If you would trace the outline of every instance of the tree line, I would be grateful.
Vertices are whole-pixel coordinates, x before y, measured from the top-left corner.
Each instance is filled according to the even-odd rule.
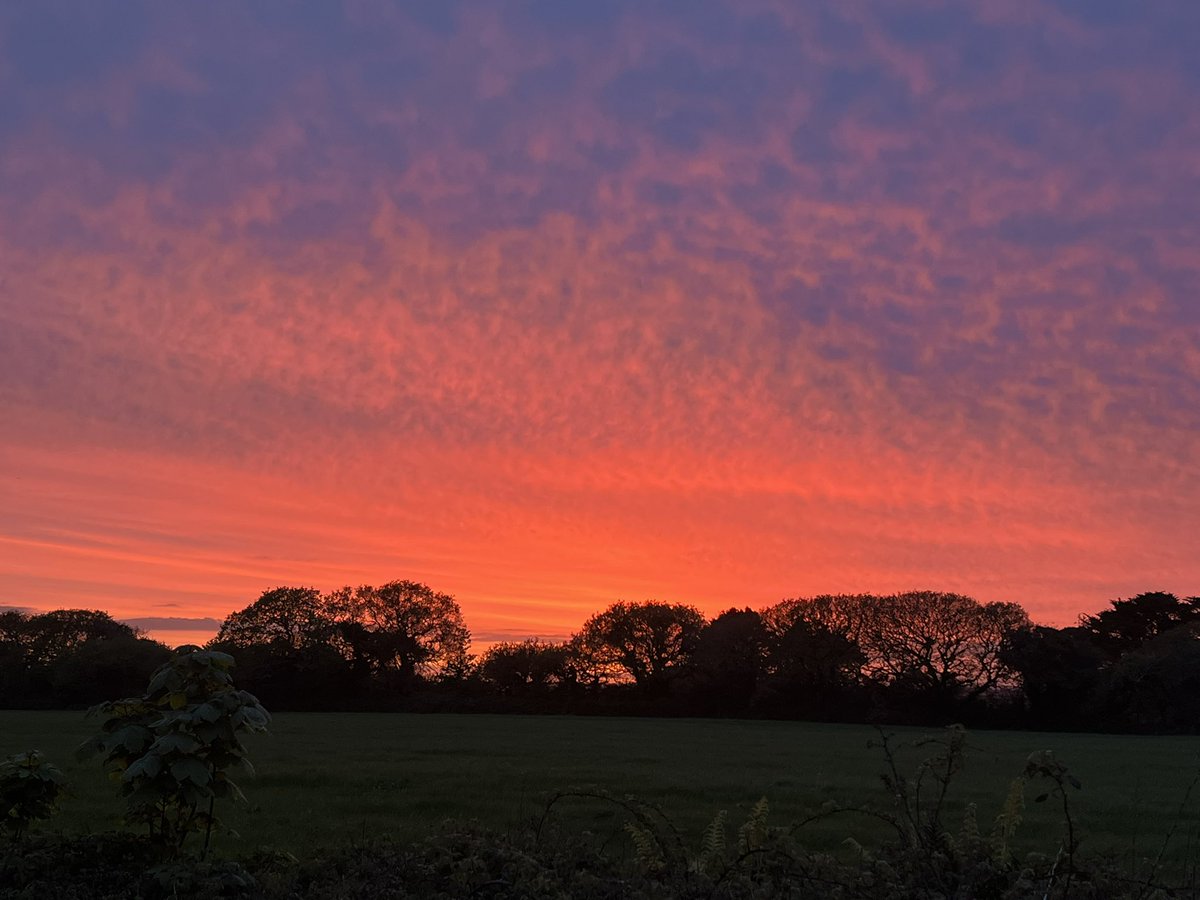
[[[1200,724],[1200,598],[1153,591],[1115,602],[1066,629],[1035,625],[1020,604],[983,603],[959,594],[925,591],[887,595],[829,595],[785,600],[762,609],[732,608],[710,619],[690,604],[617,602],[587,619],[570,639],[501,642],[476,655],[456,599],[417,582],[397,581],[323,593],[308,587],[276,587],[225,619],[209,646],[237,658],[239,682],[274,709],[388,709],[723,716],[918,723],[959,722],[988,727],[1196,732]],[[100,611],[60,610],[40,614],[0,613],[0,697],[6,705],[30,708],[76,706],[128,693],[169,656],[169,650]]]

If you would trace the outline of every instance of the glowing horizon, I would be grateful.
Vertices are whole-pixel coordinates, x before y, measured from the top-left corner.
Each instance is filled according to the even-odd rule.
[[[1142,16],[1106,3],[1020,2],[973,10],[931,0],[851,4],[832,12],[783,2],[529,3],[356,4],[316,11],[153,6],[0,9],[0,310],[0,606],[103,608],[119,618],[225,616],[277,585],[337,586],[414,579],[456,596],[476,636],[564,635],[616,599],[690,602],[708,614],[802,595],[935,589],[1024,604],[1036,621],[1060,625],[1144,589],[1200,594],[1200,152],[1200,75],[1190,43],[1200,12],[1181,0]]]

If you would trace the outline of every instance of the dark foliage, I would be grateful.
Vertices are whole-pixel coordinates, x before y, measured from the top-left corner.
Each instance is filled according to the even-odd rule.
[[[816,720],[841,720],[861,718],[870,704],[871,686],[863,675],[867,657],[846,630],[826,621],[814,606],[802,601],[785,601],[761,614],[767,633],[766,680],[755,699],[756,709],[774,717]]]
[[[1136,649],[1121,655],[1104,681],[1100,704],[1120,727],[1139,732],[1167,732],[1195,734],[1200,731],[1200,623],[1168,629],[1147,640]]]
[[[705,625],[704,616],[692,606],[653,601],[639,604],[618,602],[587,620],[573,641],[573,648],[582,668],[597,683],[632,681],[644,694],[662,695],[687,671]]]
[[[1200,623],[1200,597],[1179,598],[1174,594],[1158,591],[1142,593],[1132,598],[1113,601],[1108,609],[1095,615],[1082,617],[1080,624],[1091,636],[1095,644],[1111,660],[1119,659],[1123,654],[1137,649],[1153,638],[1185,624]]]
[[[1036,728],[1067,730],[1082,728],[1097,718],[1097,691],[1103,677],[1104,654],[1087,630],[1081,627],[1058,629],[1040,626],[1011,635],[1002,651],[1002,658],[1019,676],[1026,708],[1026,724]]]
[[[704,627],[697,637],[691,665],[691,679],[688,685],[694,712],[704,715],[739,716],[748,713],[767,671],[767,653],[769,636],[759,614],[749,609],[731,609],[722,613]]]
[[[181,863],[161,864],[159,848],[147,838],[123,833],[108,833],[75,837],[55,835],[39,836],[26,841],[19,847],[0,848],[0,898],[25,898],[41,900],[163,900],[180,897],[251,897],[262,896],[253,877],[239,864],[231,861],[208,863],[190,860]]]
[[[529,639],[519,642],[502,642],[494,645],[482,655],[477,667],[477,674],[484,685],[504,696],[523,697],[545,697],[555,691],[567,690],[578,683],[578,675],[570,649],[565,644],[542,641],[537,639]]]
[[[203,833],[206,855],[212,830],[220,822],[213,813],[216,799],[245,799],[231,775],[234,768],[250,768],[240,733],[264,731],[271,717],[252,694],[234,688],[231,673],[235,663],[230,655],[185,646],[154,673],[141,696],[105,702],[91,712],[105,715],[99,732],[78,748],[80,757],[100,756],[105,767],[117,783],[126,808],[125,822],[143,825],[166,857],[176,856],[191,833]]]
[[[171,651],[166,646],[142,637],[132,628],[111,618],[107,613],[87,610],[57,610],[29,616],[16,611],[0,612],[0,695],[8,705],[18,708],[84,708],[111,696],[135,692],[144,682],[147,674],[170,657]]]
[[[1036,627],[1017,603],[980,603],[963,595],[924,591],[887,595],[829,595],[785,600],[760,610],[728,609],[710,621],[686,603],[617,603],[589,618],[568,641],[502,641],[475,658],[456,599],[412,581],[321,592],[311,588],[277,587],[228,617],[210,648],[238,655],[240,683],[274,709],[439,711],[754,717],[1057,729],[1192,733],[1200,729],[1200,685],[1191,674],[1200,668],[1200,599],[1153,591],[1117,601],[1071,628]],[[0,613],[0,695],[11,707],[80,707],[133,690],[170,652],[100,612],[67,610],[31,616],[16,612]]]
[[[66,791],[66,779],[63,773],[39,751],[34,750],[21,753],[0,761],[0,831],[4,831],[17,841],[21,840],[32,823],[48,818],[56,812],[59,803]]]

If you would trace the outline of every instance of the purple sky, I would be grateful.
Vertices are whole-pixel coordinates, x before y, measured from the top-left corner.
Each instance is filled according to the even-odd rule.
[[[822,592],[934,588],[1023,603],[1036,619],[1060,624],[1142,589],[1200,593],[1200,5],[1192,2],[604,2],[8,4],[0,22],[0,604],[101,607],[122,616],[222,616],[279,583],[334,587],[411,577],[456,595],[477,635],[563,634],[612,600],[668,599],[716,610]]]

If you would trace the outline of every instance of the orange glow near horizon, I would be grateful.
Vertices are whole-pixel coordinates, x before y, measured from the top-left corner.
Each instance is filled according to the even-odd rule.
[[[1196,70],[1170,23],[1114,23],[1032,2],[1018,18],[916,2],[826,13],[773,2],[703,3],[687,17],[620,3],[597,13],[501,12],[446,3],[446,14],[354,5],[330,23],[153,10],[108,43],[86,9],[75,24],[32,10],[0,10],[0,33],[13,51],[1,66],[0,176],[0,606],[102,608],[121,618],[222,617],[277,585],[343,586],[412,578],[457,596],[476,641],[571,634],[588,615],[619,599],[691,602],[707,613],[819,593],[934,589],[1023,604],[1037,622],[1060,625],[1144,589],[1200,594],[1200,232]],[[58,61],[18,51],[33,33],[61,34],[82,27],[95,53]]]

